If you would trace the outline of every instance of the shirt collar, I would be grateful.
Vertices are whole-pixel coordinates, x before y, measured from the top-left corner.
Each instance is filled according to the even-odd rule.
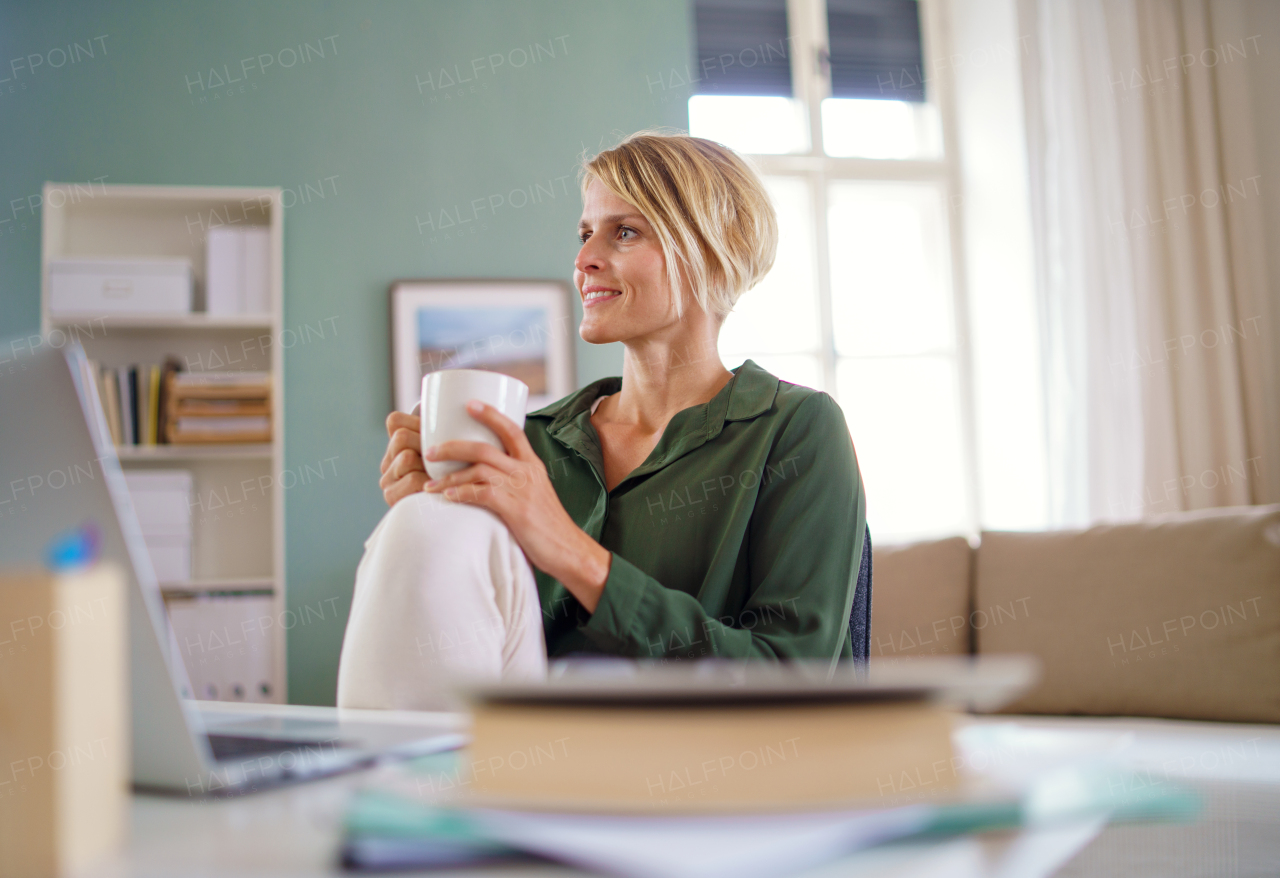
[[[682,410],[673,416],[648,459],[628,475],[618,487],[659,469],[717,437],[727,421],[752,419],[771,409],[780,381],[748,359],[734,371],[734,377],[707,403]],[[591,465],[600,484],[604,487],[603,458],[597,434],[589,419],[590,406],[598,396],[617,392],[621,388],[622,378],[612,377],[596,381],[562,400],[528,415],[537,418],[552,418],[546,432],[566,447],[577,452]]]
[[[748,359],[735,371],[735,379],[731,380],[732,387],[724,420],[746,420],[754,418],[768,411],[772,406],[780,384],[779,379],[761,367],[752,360]]]
[[[774,403],[780,380],[748,358],[743,364],[733,371],[734,376],[712,400],[702,406],[706,409],[708,427],[713,427],[712,434],[718,433],[724,421],[748,420],[767,412]],[[578,391],[529,414],[526,416],[552,419],[547,429],[553,432],[585,411],[589,411],[592,404],[598,397],[621,391],[622,377],[613,376],[597,380]]]

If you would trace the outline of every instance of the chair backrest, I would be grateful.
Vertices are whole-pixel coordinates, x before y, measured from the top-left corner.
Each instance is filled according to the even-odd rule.
[[[864,542],[849,623],[853,660],[866,662],[869,657],[869,648],[871,637],[872,563],[872,542],[868,526],[865,532]]]

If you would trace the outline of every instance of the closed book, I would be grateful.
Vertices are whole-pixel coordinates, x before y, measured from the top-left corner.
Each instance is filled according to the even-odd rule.
[[[129,415],[132,433],[132,445],[142,445],[141,426],[139,399],[139,371],[137,366],[129,366],[128,371]]]
[[[153,446],[159,443],[159,408],[161,369],[160,365],[151,365],[148,370],[148,444]]]
[[[222,399],[253,399],[261,401],[268,400],[271,395],[271,375],[266,372],[246,372],[242,373],[178,373],[174,375],[170,390],[170,397],[175,403],[179,400],[193,398]]]
[[[179,433],[190,432],[213,432],[226,433],[260,431],[270,430],[270,418],[255,416],[231,417],[211,416],[213,417],[178,417],[176,424],[176,429]]]
[[[472,768],[470,794],[474,801],[505,807],[565,810],[665,812],[792,810],[883,804],[897,791],[902,774],[927,780],[932,791],[945,792],[957,784],[951,765],[951,712],[928,702],[877,702],[713,705],[709,706],[484,704],[473,711],[473,740],[465,760]]]
[[[158,421],[157,428],[157,443],[168,443],[168,422],[170,418],[170,397],[172,384],[171,379],[173,375],[180,371],[182,367],[179,361],[174,357],[166,357],[161,367],[158,395],[157,408]]]
[[[138,446],[150,445],[150,407],[149,403],[150,391],[149,383],[150,375],[148,367],[140,364],[137,368],[138,380],[138,395],[137,399],[138,419]]]
[[[175,415],[170,419],[169,441],[176,444],[229,443],[261,443],[271,441],[271,420],[269,416],[187,416]]]
[[[965,660],[936,658],[870,663],[705,661],[681,664],[574,661],[538,682],[476,683],[461,690],[473,708],[473,740],[464,760],[471,773],[456,789],[461,804],[584,812],[654,813],[807,810],[843,807],[883,808],[928,798],[940,802],[958,796],[962,781],[952,758],[951,729],[955,708],[992,710],[1027,690],[1037,675],[1036,663],[1018,655]]]
[[[177,416],[187,415],[206,416],[210,415],[235,416],[257,415],[264,416],[271,414],[269,402],[266,398],[200,398],[182,398],[176,402],[173,413]]]
[[[121,366],[116,368],[116,380],[118,391],[118,398],[119,414],[121,422],[121,445],[133,445],[132,417],[130,403],[128,372],[128,367]]]
[[[241,372],[185,372],[175,375],[174,383],[176,388],[185,389],[234,386],[251,387],[270,387],[270,372],[262,371],[243,371]]]
[[[114,445],[122,444],[122,436],[119,403],[118,386],[115,369],[105,368],[102,373],[103,385],[103,403],[108,425]]]

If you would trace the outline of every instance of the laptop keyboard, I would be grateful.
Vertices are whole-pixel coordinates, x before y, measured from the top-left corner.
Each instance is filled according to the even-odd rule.
[[[335,741],[273,739],[247,736],[215,734],[209,734],[208,738],[215,761],[222,761],[239,757],[311,748],[323,752],[333,752]]]

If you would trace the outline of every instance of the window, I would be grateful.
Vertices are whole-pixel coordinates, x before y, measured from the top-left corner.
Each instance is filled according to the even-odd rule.
[[[958,242],[955,170],[944,146],[945,84],[932,82],[923,60],[930,41],[930,3],[909,0],[696,0],[699,89],[689,100],[690,130],[746,153],[762,172],[780,221],[778,258],[769,276],[741,299],[721,333],[721,355],[731,368],[749,357],[786,380],[828,391],[845,410],[865,481],[872,531],[882,539],[895,540],[976,531],[973,446],[959,279],[953,258]]]

